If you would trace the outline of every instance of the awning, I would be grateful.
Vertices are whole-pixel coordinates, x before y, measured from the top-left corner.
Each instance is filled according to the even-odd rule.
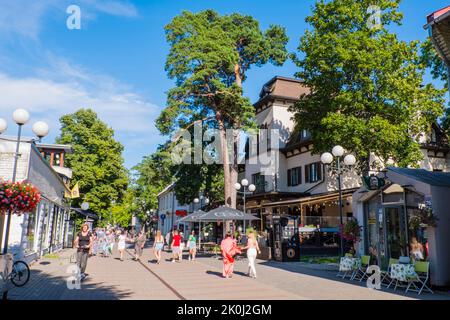
[[[335,191],[331,192],[303,197],[297,199],[291,200],[282,201],[263,204],[262,207],[284,206],[291,205],[296,205],[320,203],[337,200],[339,197],[339,192]],[[347,189],[342,191],[342,196],[345,197],[351,196],[359,188],[353,188],[351,189]]]

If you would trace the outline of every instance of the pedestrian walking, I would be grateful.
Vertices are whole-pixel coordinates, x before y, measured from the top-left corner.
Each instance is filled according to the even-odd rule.
[[[221,245],[222,254],[223,258],[223,277],[226,278],[231,278],[233,274],[234,270],[234,261],[235,263],[234,256],[237,254],[242,253],[240,249],[237,245],[236,240],[232,239],[230,231],[226,234],[226,238],[222,240]]]
[[[126,246],[126,242],[127,238],[125,232],[121,231],[119,231],[118,242],[118,248],[120,255],[120,260],[123,261],[123,257]]]
[[[171,244],[173,239],[173,232],[172,230],[167,233],[165,238],[166,240],[167,246],[168,244],[167,252],[169,252],[171,248]]]
[[[179,232],[180,238],[180,247],[179,256],[179,260],[180,262],[183,258],[183,253],[185,246],[185,244],[184,235],[182,231]]]
[[[255,262],[257,255],[261,253],[258,243],[253,232],[250,232],[248,236],[247,244],[245,248],[243,248],[247,250],[247,257],[249,262],[248,269],[248,276],[253,278],[257,278],[255,266]]]
[[[88,224],[83,224],[81,230],[78,234],[74,242],[74,244],[77,250],[77,265],[81,279],[82,281],[86,276],[85,272],[87,265],[87,261],[89,256],[89,252],[91,248],[93,241],[93,236],[89,229]]]
[[[161,258],[161,253],[164,246],[164,238],[162,235],[160,230],[158,230],[155,237],[154,242],[153,249],[154,247],[154,253],[156,257],[157,261],[157,264],[160,264]]]
[[[190,236],[189,234],[187,245],[188,243],[189,257],[189,261],[194,260],[195,260],[196,252],[196,243],[197,239],[195,235],[195,231],[193,229]]]
[[[179,234],[178,230],[174,230],[173,233],[174,233],[173,238],[171,243],[172,253],[173,257],[172,262],[176,262],[178,258],[178,262],[180,262],[179,257],[180,259],[180,251],[181,237]]]
[[[135,239],[135,261],[141,260],[139,259],[141,258],[143,251],[143,249],[145,245],[147,238],[144,230],[141,230],[138,234]]]

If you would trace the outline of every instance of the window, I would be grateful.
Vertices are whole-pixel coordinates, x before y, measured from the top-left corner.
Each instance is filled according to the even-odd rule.
[[[61,155],[59,153],[55,153],[57,154],[54,154],[54,161],[53,165],[56,166],[60,166],[61,162],[60,159],[61,161]]]
[[[300,141],[308,140],[310,138],[310,134],[308,130],[302,129],[299,134],[300,136]]]
[[[305,183],[312,183],[320,181],[322,179],[322,175],[323,167],[321,162],[317,162],[305,166]]]
[[[26,230],[27,244],[25,251],[27,253],[34,251],[35,242],[36,238],[35,237],[36,219],[39,208],[38,208],[33,212],[28,214],[28,221]]]
[[[254,192],[264,192],[265,190],[265,179],[263,175],[260,174],[262,173],[252,174],[252,182],[256,187],[256,191]]]
[[[288,178],[288,186],[299,186],[297,185],[301,184],[301,167],[295,167],[297,168],[288,169],[288,174],[287,172]]]

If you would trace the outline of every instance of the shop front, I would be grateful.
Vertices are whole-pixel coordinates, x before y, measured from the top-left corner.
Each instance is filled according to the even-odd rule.
[[[370,190],[364,186],[353,194],[353,205],[359,223],[362,227],[362,236],[358,246],[358,254],[371,255],[371,264],[375,264],[385,269],[388,265],[390,258],[406,257],[413,261],[429,261],[431,282],[433,285],[446,286],[450,284],[450,224],[450,215],[448,209],[450,205],[450,173],[434,172],[419,169],[389,168],[386,172],[378,176],[386,182],[379,190]]]
[[[299,197],[295,199],[275,202],[266,202],[261,204],[259,208],[255,208],[250,203],[250,210],[254,211],[258,210],[258,215],[261,219],[259,222],[261,227],[260,232],[268,237],[265,242],[270,249],[272,258],[279,261],[299,261],[301,256],[315,255],[322,256],[338,255],[340,248],[339,228],[340,224],[339,201],[339,196],[338,192],[328,192],[328,193]],[[346,223],[349,219],[353,219],[352,206],[352,195],[355,189],[351,189],[343,191],[343,222]]]
[[[363,222],[365,238],[367,239],[364,244],[364,251],[371,256],[373,263],[386,268],[389,262],[389,258],[409,257],[411,253],[411,249],[412,245],[417,245],[422,249],[422,254],[424,261],[428,255],[428,243],[427,228],[423,226],[410,224],[409,221],[412,216],[418,213],[420,205],[425,203],[425,196],[407,188],[394,183],[390,183],[381,190],[373,193],[364,201],[364,218]]]

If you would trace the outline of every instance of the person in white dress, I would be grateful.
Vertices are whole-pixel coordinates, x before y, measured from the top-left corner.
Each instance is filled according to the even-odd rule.
[[[255,262],[257,255],[261,253],[258,243],[253,232],[252,232],[248,234],[248,239],[246,247],[243,249],[247,249],[247,257],[249,262],[248,269],[248,275],[253,278],[257,277],[256,273]]]
[[[120,260],[123,261],[123,257],[126,246],[126,240],[127,238],[124,232],[123,231],[119,231],[118,244],[118,248],[120,255]]]

